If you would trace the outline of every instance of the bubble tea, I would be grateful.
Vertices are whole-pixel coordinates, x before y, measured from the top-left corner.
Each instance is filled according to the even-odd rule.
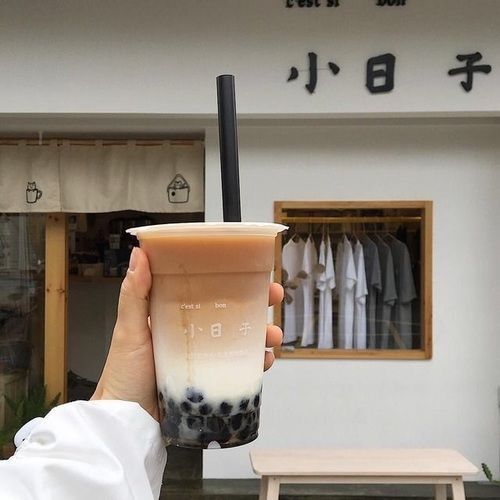
[[[151,321],[162,432],[168,444],[184,447],[197,448],[238,446],[254,440],[258,435],[270,274],[272,270],[276,235],[286,227],[277,224],[241,223],[191,223],[150,226],[128,230],[139,238],[141,246],[148,256],[153,278],[151,297]]]

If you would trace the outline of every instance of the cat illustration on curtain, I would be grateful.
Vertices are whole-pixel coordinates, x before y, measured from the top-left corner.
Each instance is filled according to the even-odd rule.
[[[42,196],[42,191],[36,187],[36,181],[32,181],[27,183],[26,194],[26,202],[30,204],[36,203]]]
[[[186,180],[181,174],[177,174],[167,187],[167,191],[168,197],[170,203],[187,203],[189,200],[190,186]]]

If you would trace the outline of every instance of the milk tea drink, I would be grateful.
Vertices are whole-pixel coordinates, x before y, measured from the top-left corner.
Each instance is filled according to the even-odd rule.
[[[137,235],[150,263],[153,279],[151,295],[151,321],[162,431],[168,443],[179,446],[197,448],[238,446],[254,440],[258,435],[270,274],[272,270],[276,235],[286,227],[275,224],[229,223],[192,223],[151,226],[129,230],[133,234]]]

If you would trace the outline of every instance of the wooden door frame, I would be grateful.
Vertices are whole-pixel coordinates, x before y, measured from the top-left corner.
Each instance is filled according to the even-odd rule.
[[[68,277],[68,230],[67,215],[63,213],[52,213],[46,215],[45,244],[45,330],[44,369],[44,383],[47,388],[47,400],[52,400],[56,395],[60,394],[59,402],[66,402],[67,398],[67,305],[68,291],[67,287]]]

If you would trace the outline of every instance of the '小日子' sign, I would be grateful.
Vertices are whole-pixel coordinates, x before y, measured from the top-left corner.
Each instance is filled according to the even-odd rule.
[[[392,91],[395,86],[395,79],[396,57],[391,53],[385,53],[368,59],[366,65],[366,71],[365,86],[371,94],[386,93]],[[463,66],[452,68],[447,71],[448,76],[463,75],[464,80],[460,81],[460,84],[467,93],[473,89],[474,75],[476,73],[487,75],[492,71],[492,66],[488,64],[475,64],[482,61],[483,55],[479,52],[456,55],[456,58]],[[320,67],[318,64],[318,55],[314,52],[308,52],[308,69],[299,69],[295,66],[292,66],[289,71],[288,82],[298,79],[301,72],[308,72],[308,81],[305,85],[305,89],[312,95],[315,91],[318,79],[318,71],[325,70],[336,78],[341,73],[341,67],[333,61],[327,61],[327,67]]]

